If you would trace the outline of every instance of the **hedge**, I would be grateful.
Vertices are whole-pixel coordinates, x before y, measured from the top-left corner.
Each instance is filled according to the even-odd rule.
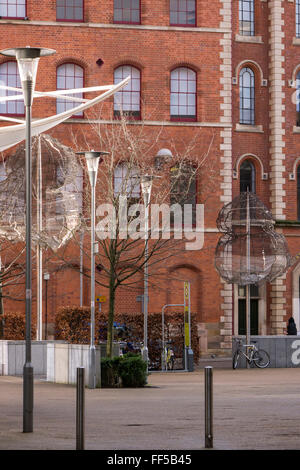
[[[63,307],[57,313],[55,319],[55,339],[60,340],[64,340],[76,344],[89,344],[90,340],[90,307]],[[183,312],[165,313],[165,341],[171,340],[175,355],[178,359],[183,356],[183,339],[184,335]],[[157,313],[150,313],[148,316],[148,340],[149,358],[150,362],[160,362],[161,358],[161,337],[162,331],[161,316],[161,312]],[[115,314],[115,322],[126,326],[128,330],[127,336],[123,337],[124,342],[128,340],[134,343],[140,343],[143,339],[143,335],[144,317],[142,313],[132,314]],[[101,341],[106,341],[107,335],[107,314],[100,312],[95,312],[95,340],[97,345]],[[198,338],[197,329],[196,314],[191,314],[192,347],[194,354],[194,359],[196,363],[199,358]]]
[[[8,312],[1,316],[0,317],[0,322],[3,318],[3,330],[4,332],[3,339],[8,340],[25,340],[25,313]],[[31,328],[31,338],[35,340],[36,326],[33,318]]]
[[[147,369],[146,362],[138,355],[132,353],[128,353],[121,357],[105,358],[101,359],[101,387],[116,387],[120,386],[127,387],[144,387],[147,382]]]

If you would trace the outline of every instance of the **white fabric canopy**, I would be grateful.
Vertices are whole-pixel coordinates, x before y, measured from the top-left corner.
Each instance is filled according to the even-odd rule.
[[[100,91],[107,90],[102,94],[62,113],[45,118],[32,121],[32,136],[42,133],[52,128],[66,120],[76,113],[81,112],[96,104],[100,103],[114,94],[125,86],[126,86],[130,79],[130,75],[128,77],[119,83],[118,84],[105,87],[102,86],[82,89],[63,90],[64,94],[70,93],[74,94],[75,93],[91,91]],[[8,126],[0,128],[0,151],[3,151],[19,143],[25,139],[26,125],[25,120],[23,123],[11,126]],[[55,92],[50,92],[43,94],[40,92],[36,92],[36,95],[43,96],[54,96],[58,94],[56,90]],[[22,122],[21,120],[17,120],[3,116],[0,116],[0,120],[4,120],[14,122]],[[64,99],[64,98],[68,99],[68,96],[59,96]],[[14,99],[20,99],[20,95]],[[5,97],[1,100],[4,101]]]

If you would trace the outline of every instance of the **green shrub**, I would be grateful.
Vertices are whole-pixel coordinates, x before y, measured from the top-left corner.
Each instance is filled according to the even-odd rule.
[[[123,387],[143,387],[147,382],[147,368],[146,363],[141,356],[136,354],[128,353],[123,356],[119,364],[119,374],[121,378]]]
[[[142,356],[132,353],[127,353],[123,357],[103,358],[101,361],[101,383],[102,387],[115,387],[120,386],[120,379],[122,387],[143,387],[147,382],[147,371],[146,362],[140,357]]]

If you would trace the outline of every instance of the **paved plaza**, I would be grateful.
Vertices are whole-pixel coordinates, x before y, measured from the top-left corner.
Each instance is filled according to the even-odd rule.
[[[155,449],[174,450],[200,450],[204,448],[204,369],[191,373],[154,373],[149,376],[148,386],[142,389],[106,389],[86,390],[86,449],[127,450]],[[300,369],[255,369],[245,370],[213,369],[214,393],[214,448],[221,450],[262,449],[276,450],[287,449],[300,449]],[[74,386],[53,384],[40,380],[35,380],[34,433],[22,434],[22,378],[1,376],[0,381],[0,449],[21,450],[25,449],[74,450],[76,445],[75,408],[76,390]]]

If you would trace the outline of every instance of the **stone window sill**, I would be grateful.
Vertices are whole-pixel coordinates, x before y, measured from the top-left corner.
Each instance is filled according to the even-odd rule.
[[[235,39],[236,42],[251,43],[259,44],[263,44],[263,41],[261,36],[245,36],[238,34],[236,34]]]
[[[240,132],[246,132],[259,133],[263,133],[263,126],[261,125],[250,125],[240,124],[236,124],[236,126],[235,131]],[[299,131],[300,133],[300,130]]]

